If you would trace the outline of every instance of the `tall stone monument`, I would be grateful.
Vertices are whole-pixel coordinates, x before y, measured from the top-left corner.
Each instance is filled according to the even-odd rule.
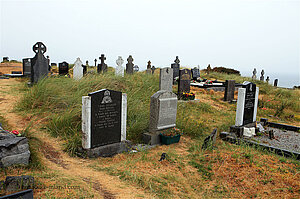
[[[179,56],[176,56],[176,59],[175,59],[173,64],[171,64],[171,68],[173,69],[173,77],[174,79],[178,77],[179,76],[180,64],[179,65],[180,61],[178,57]]]
[[[126,73],[129,74],[133,74],[134,70],[133,72],[133,66],[134,66],[133,62],[134,60],[130,54],[129,57],[127,59],[128,63],[126,65]]]
[[[124,61],[121,56],[118,56],[118,59],[116,61],[117,66],[115,70],[115,74],[116,76],[120,76],[124,77],[124,67],[122,66],[124,62]]]
[[[160,73],[159,86],[159,90],[164,90],[171,91],[172,93],[173,77],[173,69],[168,67],[160,69]]]
[[[41,42],[37,42],[33,47],[33,51],[37,54],[31,59],[31,83],[36,83],[41,79],[47,77],[47,76],[49,72],[48,60],[44,57],[44,54],[47,50],[46,46]]]
[[[73,79],[78,80],[82,78],[83,76],[83,67],[82,62],[79,57],[78,57],[75,62],[74,64],[73,71]]]
[[[275,79],[274,82],[274,87],[277,87],[278,85],[278,79]]]
[[[270,80],[269,76],[267,76],[266,81],[268,84]]]
[[[151,61],[149,59],[147,66],[146,74],[151,74]]]
[[[257,71],[256,68],[254,68],[252,78],[252,80],[256,80],[257,76],[256,78]]]
[[[31,74],[31,58],[24,58],[23,60],[22,58],[23,66],[23,75],[26,76],[30,76]]]
[[[102,63],[98,64],[97,71],[99,73],[104,72],[102,73],[106,73],[108,68],[107,65],[106,63],[105,65],[106,56],[105,58],[104,54],[101,54],[101,58],[100,56],[99,58],[101,62]]]
[[[209,64],[206,70],[206,71],[208,75],[211,71],[212,70],[210,64]]]
[[[263,69],[261,72],[260,81],[264,81],[264,75],[265,73]]]
[[[97,59],[95,59],[94,62],[95,63],[94,67],[97,67]]]
[[[224,101],[231,102],[233,100],[234,100],[235,84],[235,80],[226,80],[225,82],[225,86]]]
[[[102,89],[82,97],[82,133],[83,131],[82,143],[83,147],[86,151],[89,157],[96,157],[100,156],[105,157],[112,156],[116,154],[122,152],[127,151],[131,148],[127,146],[129,143],[126,139],[126,130],[127,108],[127,95],[120,92],[107,89]]]
[[[189,93],[190,91],[190,85],[191,75],[191,71],[188,69],[182,69],[184,70],[180,70],[179,73],[178,91],[178,98],[180,99],[182,98],[182,94],[185,93]]]

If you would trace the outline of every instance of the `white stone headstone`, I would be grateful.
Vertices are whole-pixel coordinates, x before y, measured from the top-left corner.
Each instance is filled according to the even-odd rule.
[[[82,62],[79,57],[78,59],[77,57],[77,59],[74,64],[73,71],[73,79],[78,80],[82,78],[83,76],[83,71]]]
[[[115,70],[115,74],[116,76],[120,76],[124,77],[124,69],[122,65],[124,62],[124,61],[121,56],[118,56],[118,59],[116,61],[117,66]]]

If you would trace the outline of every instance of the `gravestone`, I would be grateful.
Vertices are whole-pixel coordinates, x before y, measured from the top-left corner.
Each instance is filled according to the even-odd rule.
[[[69,71],[69,64],[68,63],[64,61],[65,62],[59,63],[59,75],[68,75]]]
[[[86,60],[86,66],[89,66],[88,60]]]
[[[160,69],[160,73],[159,86],[159,90],[164,90],[171,91],[172,93],[173,77],[173,69],[168,67]]]
[[[78,57],[75,62],[74,64],[73,71],[73,79],[78,80],[82,78],[84,73],[83,72],[83,67],[82,62],[79,57]]]
[[[44,53],[45,53],[47,49],[45,45],[41,42],[37,42],[33,47],[33,51],[37,54],[31,59],[31,83],[36,83],[41,79],[47,76],[49,72],[48,60],[44,57]]]
[[[149,59],[147,66],[146,74],[151,74],[151,61]]]
[[[139,70],[139,68],[136,64],[133,68],[134,73],[135,72],[138,72]]]
[[[88,65],[82,65],[83,72],[83,76],[85,76],[87,73],[87,69]]]
[[[97,67],[97,59],[94,60],[95,64],[94,66]]]
[[[94,157],[101,156],[105,157],[113,155],[128,150],[127,146],[128,142],[126,139],[126,129],[127,107],[127,95],[122,93],[122,92],[104,89],[94,92],[82,97],[82,120],[83,142],[82,140],[83,148],[86,150],[89,157]]]
[[[191,68],[192,78],[194,80],[198,80],[196,79],[200,78],[200,73],[199,68],[194,67],[196,68],[192,69]]]
[[[191,71],[188,69],[182,69],[184,70],[180,70],[179,73],[178,91],[178,95],[179,99],[181,98],[183,93],[189,93],[190,91],[190,85],[191,75]]]
[[[51,65],[50,63],[51,67],[56,66],[58,65],[55,63],[51,63]]]
[[[129,57],[127,59],[128,63],[126,65],[126,73],[129,74],[133,74],[133,66],[134,66],[133,62],[134,60],[130,54]]]
[[[178,100],[176,94],[172,93],[171,91],[161,90],[151,96],[150,107],[150,114],[149,131],[152,132],[160,131],[166,129],[171,128],[176,126],[177,103]]]
[[[171,64],[171,68],[173,69],[173,77],[174,79],[179,76],[180,64],[179,65],[180,61],[178,57],[179,56],[176,56],[176,59],[175,59],[173,64]]]
[[[101,58],[100,56],[99,58],[101,62],[102,63],[98,64],[97,72],[99,73],[104,72],[102,73],[106,73],[108,68],[104,61],[106,60],[106,56],[105,58],[104,54],[101,54]]]
[[[238,97],[236,115],[236,119],[235,126],[241,126],[249,124],[255,122],[256,120],[257,109],[258,101],[259,88],[255,86],[257,85],[256,84],[249,82],[244,82],[242,88],[239,88],[238,93]]]
[[[256,76],[257,73],[256,68],[254,68],[252,78],[254,80],[256,80],[257,77]]]
[[[50,59],[48,55],[46,56],[48,63],[48,65],[49,69],[47,70],[51,71]]]
[[[23,66],[23,75],[26,76],[30,76],[31,74],[31,58],[24,58],[23,60],[22,58]]]
[[[121,56],[118,56],[118,59],[116,61],[117,66],[115,71],[115,75],[117,76],[121,76],[124,77],[124,69],[122,65],[124,62],[124,61]]]
[[[225,82],[225,86],[224,101],[232,102],[230,101],[234,100],[235,84],[235,80],[226,80]]]
[[[270,80],[269,76],[267,76],[266,81],[268,84]]]
[[[264,81],[264,75],[265,73],[263,69],[261,72],[260,81]]]
[[[152,72],[153,75],[156,69],[155,66],[152,66],[151,70]]]
[[[278,79],[275,79],[274,82],[274,87],[277,87],[278,85]]]
[[[9,57],[3,57],[3,62],[9,62]]]
[[[211,68],[210,64],[209,64],[206,70],[207,74],[209,74],[212,69]]]

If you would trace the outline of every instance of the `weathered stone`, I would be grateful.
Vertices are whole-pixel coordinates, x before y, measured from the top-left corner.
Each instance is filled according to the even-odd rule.
[[[200,78],[200,72],[199,68],[194,67],[196,68],[192,69],[191,68],[192,78],[194,80],[198,80],[196,79]]]
[[[44,56],[45,51],[46,53],[46,46],[41,42],[37,42],[33,47],[33,51],[37,54],[31,60],[31,83],[37,83],[40,79],[44,78],[48,75],[49,71],[49,68],[48,61]]]
[[[225,82],[225,86],[224,101],[229,101],[230,103],[233,99],[234,100],[235,84],[235,80],[226,80]]]
[[[69,73],[69,64],[68,63],[64,61],[65,62],[59,63],[59,75],[68,75]]]
[[[160,73],[159,86],[159,90],[164,90],[171,91],[172,93],[173,77],[173,69],[171,68],[165,67],[167,68],[164,68],[160,69]]]
[[[134,66],[133,62],[134,60],[130,54],[129,57],[127,59],[128,63],[126,65],[126,73],[129,74],[133,74],[134,70],[133,72],[133,66]]]
[[[277,87],[278,85],[278,79],[275,79],[274,82],[274,87]]]
[[[180,61],[178,58],[178,56],[176,56],[176,59],[175,59],[173,64],[171,64],[171,68],[173,69],[173,77],[174,79],[179,76],[180,64],[179,65]]]
[[[102,61],[100,62],[102,63],[98,64],[97,71],[99,73],[104,72],[102,73],[106,73],[108,69],[107,63],[106,65],[104,62],[106,60],[106,56],[105,58],[104,54],[101,54],[101,57],[98,58]]]
[[[73,78],[76,80],[78,80],[82,78],[83,76],[83,67],[82,62],[79,57],[78,57],[75,62],[74,64],[73,71]]]
[[[264,81],[264,75],[265,73],[263,69],[261,72],[261,74],[260,81]]]
[[[122,66],[124,62],[124,61],[121,56],[118,56],[118,59],[116,61],[117,66],[115,70],[115,74],[116,76],[120,76],[124,77],[124,67]]]
[[[31,74],[31,58],[25,58],[21,61],[23,61],[23,75],[26,76],[30,76]]]
[[[191,75],[191,71],[188,69],[182,69],[184,70],[180,70],[179,74],[178,91],[178,97],[181,98],[183,93],[189,93],[190,91],[190,85]]]
[[[18,191],[24,189],[30,189],[34,188],[34,177],[26,175],[21,175],[23,176],[7,176],[5,182],[4,181],[5,189],[5,190],[9,192],[14,191]]]

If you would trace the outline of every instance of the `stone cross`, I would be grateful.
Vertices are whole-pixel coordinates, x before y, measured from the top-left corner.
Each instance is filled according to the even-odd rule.
[[[129,74],[133,74],[133,66],[134,66],[133,62],[134,60],[130,54],[129,57],[127,59],[128,63],[126,65],[126,73]]]
[[[180,61],[178,58],[178,56],[176,56],[176,59],[175,59],[173,64],[171,64],[171,68],[173,69],[173,76],[174,80],[173,83],[175,83],[175,78],[177,78],[179,76],[180,64],[179,65]]]
[[[49,72],[49,66],[48,61],[44,56],[44,54],[47,50],[46,46],[41,42],[37,42],[33,47],[33,51],[37,54],[31,60],[31,83],[35,83],[39,81],[41,79],[47,76]]]
[[[254,81],[256,79],[256,75],[257,73],[256,68],[254,68],[252,78]]]
[[[180,61],[178,57],[177,55],[176,58],[174,61],[177,65],[178,63],[179,65]]]
[[[147,67],[146,74],[151,74],[151,61],[149,59]]]
[[[263,69],[261,72],[261,74],[260,81],[264,81],[264,74],[265,74]]]
[[[153,75],[156,69],[155,66],[152,66],[151,70],[152,72]]]
[[[266,81],[268,84],[270,80],[269,77],[269,76],[267,76]]]
[[[98,58],[102,61],[100,62],[102,63],[98,64],[97,72],[100,73],[101,73],[102,70],[104,74],[105,73],[107,72],[107,64],[106,64],[103,62],[107,59],[106,58],[103,53],[102,55],[101,53],[101,57]]]
[[[97,59],[94,60],[95,64],[95,68],[97,65]]]

